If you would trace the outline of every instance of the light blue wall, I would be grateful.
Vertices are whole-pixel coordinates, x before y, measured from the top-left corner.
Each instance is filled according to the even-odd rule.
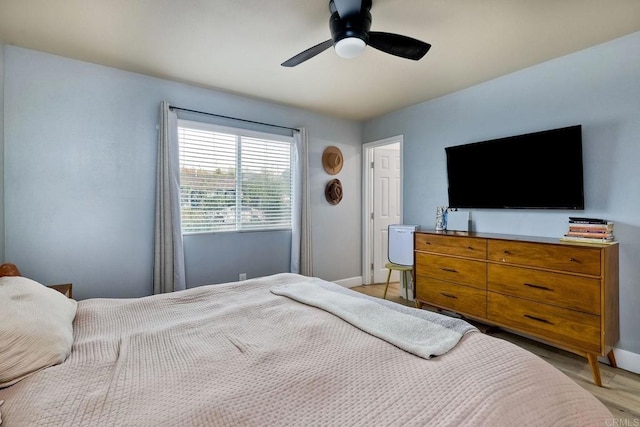
[[[577,124],[583,124],[583,142],[585,198],[586,209],[582,212],[559,211],[473,210],[471,214],[475,231],[558,237],[566,233],[568,216],[572,214],[605,218],[615,221],[615,234],[620,243],[620,305],[621,337],[618,347],[640,355],[640,192],[640,32],[517,72],[442,98],[403,109],[365,123],[363,130],[363,141],[368,142],[400,134],[404,134],[404,217],[406,222],[433,229],[437,205],[447,205],[447,188],[445,147],[501,137]]]
[[[134,297],[148,295],[152,288],[153,229],[157,127],[160,102],[164,100],[182,107],[293,127],[306,126],[310,137],[311,201],[313,212],[313,246],[315,274],[329,280],[360,276],[361,256],[360,216],[361,212],[361,124],[320,115],[281,105],[155,78],[6,45],[4,58],[5,72],[5,179],[6,259],[17,263],[23,274],[44,283],[73,282],[75,297]],[[185,245],[188,286],[237,280],[239,272],[251,277],[288,270],[290,242],[282,232],[188,236]],[[345,200],[334,208],[324,200],[323,187],[330,178],[321,168],[321,153],[327,145],[338,145],[344,153],[345,166],[339,177],[345,185]]]
[[[289,271],[290,265],[291,231],[281,231],[279,232],[231,233],[192,235],[185,236],[185,265],[187,272],[187,280],[190,286],[210,283],[211,277],[215,277],[217,282],[224,282],[237,281],[240,273],[246,273],[249,278]],[[211,247],[233,248],[233,251],[217,251],[213,260],[211,256]],[[238,253],[242,254],[242,257],[238,258]]]

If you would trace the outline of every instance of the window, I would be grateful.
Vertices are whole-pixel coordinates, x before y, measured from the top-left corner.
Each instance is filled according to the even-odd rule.
[[[189,121],[178,120],[178,131],[180,170],[180,198],[182,229],[183,233],[291,229],[292,191],[292,137],[248,131]]]

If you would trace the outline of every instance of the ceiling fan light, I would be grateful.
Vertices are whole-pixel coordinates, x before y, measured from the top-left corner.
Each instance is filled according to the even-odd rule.
[[[357,37],[348,37],[338,41],[334,47],[337,55],[343,58],[347,58],[347,59],[356,57],[362,54],[366,47],[366,43],[361,39]]]

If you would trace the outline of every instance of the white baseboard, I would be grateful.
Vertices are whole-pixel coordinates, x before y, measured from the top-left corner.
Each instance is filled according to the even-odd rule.
[[[640,374],[640,354],[634,353],[626,350],[615,348],[614,353],[617,365],[620,368],[632,372]]]
[[[333,282],[341,286],[348,288],[357,287],[355,286],[360,286],[364,283],[363,282],[362,276],[356,276],[358,277],[347,278],[339,280],[334,280]]]

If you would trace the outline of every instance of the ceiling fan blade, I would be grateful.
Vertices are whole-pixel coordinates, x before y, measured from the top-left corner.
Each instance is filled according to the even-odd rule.
[[[281,66],[288,67],[293,67],[317,55],[332,46],[333,46],[333,40],[330,39],[314,46],[294,56],[281,64]]]
[[[400,57],[413,60],[419,60],[428,52],[432,45],[410,37],[391,33],[379,32],[370,32],[368,45],[383,52]]]
[[[343,19],[348,16],[358,14],[360,13],[362,5],[362,0],[331,0],[330,5],[330,9],[333,13],[334,6],[340,17]],[[370,4],[371,1],[372,0],[368,0]]]

